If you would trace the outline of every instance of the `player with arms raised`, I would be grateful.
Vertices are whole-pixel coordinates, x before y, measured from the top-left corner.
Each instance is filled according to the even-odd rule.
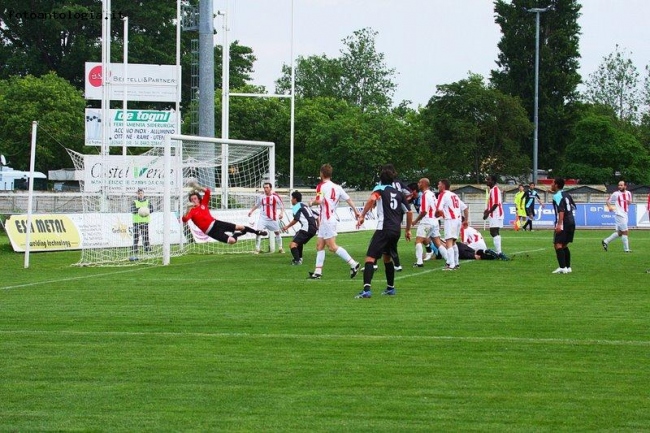
[[[252,228],[241,225],[215,219],[210,212],[209,205],[211,193],[209,188],[194,183],[189,185],[195,189],[189,195],[189,208],[186,214],[182,218],[182,222],[186,223],[191,220],[200,230],[210,237],[220,242],[231,244],[236,243],[238,237],[246,233],[253,233],[259,236],[266,236],[268,232],[259,231]],[[200,196],[199,192],[204,192],[203,198]]]

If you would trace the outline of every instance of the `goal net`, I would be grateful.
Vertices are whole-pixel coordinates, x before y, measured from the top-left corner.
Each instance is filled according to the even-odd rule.
[[[251,222],[247,215],[265,181],[274,184],[275,174],[275,148],[273,143],[243,140],[230,140],[193,136],[174,135],[166,137],[164,146],[152,148],[139,155],[84,155],[68,149],[76,169],[84,174],[80,182],[83,204],[83,213],[80,230],[82,234],[82,253],[78,266],[116,266],[142,264],[168,264],[170,257],[186,254],[246,253],[255,251],[255,236],[251,234],[239,237],[237,244],[229,245],[214,241],[191,223],[183,224],[179,219],[186,212],[191,183],[196,182],[211,189],[210,209],[217,219],[250,226]],[[146,206],[152,211],[147,217],[139,208]],[[139,189],[143,190],[141,198],[137,196]]]

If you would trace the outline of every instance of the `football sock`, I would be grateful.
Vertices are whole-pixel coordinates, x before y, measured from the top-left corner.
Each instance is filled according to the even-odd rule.
[[[257,235],[256,238],[255,248],[259,251],[261,248],[261,236]]]
[[[458,247],[456,243],[455,242],[453,247],[454,253],[454,257],[455,265],[458,266],[459,264],[459,251]]]
[[[415,249],[416,263],[421,264],[422,264],[423,260],[423,255],[422,257],[423,249],[423,245],[420,243],[416,243]]]
[[[364,289],[365,291],[365,286],[370,286],[371,284],[374,273],[374,266],[373,262],[366,262],[364,267],[363,274]]]
[[[629,240],[628,235],[622,235],[621,238],[623,243],[624,251],[628,251],[629,249]]]
[[[338,248],[335,253],[343,260],[351,266],[352,266],[356,263],[355,262],[346,250],[342,247],[338,247]]]
[[[299,261],[300,259],[299,251],[298,247],[293,247],[295,248],[291,248],[291,253],[293,257],[294,261]]]
[[[447,261],[448,252],[444,245],[440,245],[442,246],[438,247],[438,250],[443,260]]]
[[[325,259],[325,250],[319,250],[321,251],[317,251],[315,273],[320,274],[321,274]]]
[[[394,263],[392,262],[388,262],[390,263],[384,263],[385,265],[385,273],[386,277],[387,285],[392,287],[394,286],[395,270]]]
[[[567,268],[571,267],[571,256],[570,251],[568,247],[566,247],[564,248],[565,256],[565,263]]]
[[[501,236],[499,235],[493,237],[494,247],[496,248],[494,248],[497,253],[501,253],[502,252],[501,247]]]
[[[562,249],[556,249],[556,255],[559,267],[562,268],[566,268],[566,253],[565,249],[560,248]]]
[[[618,232],[614,232],[607,238],[603,241],[608,244],[612,241],[619,237]]]

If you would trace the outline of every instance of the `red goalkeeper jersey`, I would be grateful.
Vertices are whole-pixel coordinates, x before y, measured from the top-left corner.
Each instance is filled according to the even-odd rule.
[[[210,200],[210,190],[206,187],[204,195],[199,205],[192,208],[182,217],[182,221],[185,223],[190,220],[201,230],[205,233],[207,233],[215,219],[210,212],[208,205]]]

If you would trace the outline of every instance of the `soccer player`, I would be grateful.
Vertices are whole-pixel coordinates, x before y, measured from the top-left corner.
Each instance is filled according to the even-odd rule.
[[[563,190],[565,182],[563,178],[557,178],[554,179],[551,189],[553,193],[553,204],[555,212],[554,246],[559,267],[551,273],[560,274],[572,273],[571,264],[571,256],[568,244],[573,241],[575,230],[575,221],[574,216],[575,204],[571,196]]]
[[[253,233],[259,236],[265,236],[269,233],[263,231],[259,231],[252,228],[241,225],[215,219],[210,212],[209,205],[211,193],[209,188],[201,186],[197,184],[192,184],[195,190],[190,193],[188,198],[190,202],[188,211],[182,218],[182,222],[186,223],[191,220],[200,230],[210,237],[220,242],[231,244],[236,243],[238,237],[246,233]],[[204,193],[203,197],[200,196],[200,192]]]
[[[533,230],[533,220],[535,216],[535,200],[536,198],[540,205],[540,212],[543,207],[543,203],[540,197],[538,192],[535,187],[535,183],[531,182],[529,185],[529,189],[525,193],[524,197],[526,212],[528,218],[522,229],[525,231],[527,226],[532,233]]]
[[[284,212],[284,205],[279,195],[272,191],[272,185],[269,181],[263,184],[264,194],[258,196],[255,204],[248,213],[249,218],[259,207],[260,212],[256,226],[256,229],[265,229],[271,231],[275,234],[275,244],[278,244],[278,253],[284,253],[282,245],[282,239],[280,232],[279,220],[283,218]],[[261,236],[256,236],[256,248],[255,253],[259,255],[261,247]],[[271,253],[275,252],[275,245],[271,242]]]
[[[416,262],[413,267],[423,267],[424,254],[425,245],[429,244],[431,238],[441,255],[446,261],[446,250],[440,238],[440,232],[439,221],[435,214],[437,206],[437,200],[434,194],[430,189],[430,182],[428,178],[422,178],[418,183],[418,187],[421,193],[420,198],[420,204],[418,216],[414,219],[413,224],[417,226],[415,250]]]
[[[350,266],[350,278],[354,278],[358,273],[360,266],[343,247],[339,247],[336,243],[337,230],[336,232],[338,218],[336,214],[336,209],[340,200],[346,201],[355,215],[355,219],[358,219],[359,213],[349,195],[345,192],[341,186],[331,181],[333,170],[331,164],[323,164],[320,169],[320,175],[321,181],[318,185],[316,191],[316,198],[308,205],[312,206],[316,205],[320,206],[317,237],[317,249],[315,271],[309,273],[309,279],[320,279],[322,276],[322,271],[325,259],[325,247],[327,246],[331,252],[337,255]]]
[[[441,179],[438,183],[438,189],[439,191],[436,210],[436,216],[444,218],[444,225],[445,247],[447,251],[447,256],[446,265],[444,269],[449,271],[458,269],[459,261],[459,254],[456,242],[460,235],[460,230],[462,222],[463,212],[466,222],[468,219],[468,208],[460,199],[457,195],[450,190],[450,182],[446,179]]]
[[[496,175],[491,175],[486,179],[486,183],[489,189],[489,193],[487,203],[487,207],[483,213],[483,220],[489,219],[490,234],[493,240],[494,250],[498,253],[502,253],[500,230],[503,226],[504,215],[501,190],[499,188],[497,184],[497,179]]]
[[[618,190],[611,195],[607,201],[606,205],[609,211],[615,211],[615,231],[608,237],[602,241],[602,246],[605,251],[607,251],[610,242],[621,236],[624,252],[631,252],[629,247],[628,228],[628,214],[629,206],[632,200],[632,196],[630,191],[627,191],[627,185],[625,181],[622,180],[617,183]]]
[[[142,244],[145,251],[147,252],[151,251],[149,232],[149,225],[151,218],[150,214],[153,212],[153,204],[145,197],[144,190],[141,188],[137,190],[137,195],[131,205],[131,210],[133,222],[133,243],[131,260],[137,260],[137,254],[140,235],[142,235]],[[141,211],[142,208],[146,208],[148,212]]]
[[[358,218],[357,229],[364,223],[365,216],[371,209],[376,208],[378,222],[378,226],[371,239],[367,250],[363,275],[363,290],[355,297],[360,299],[372,297],[371,285],[374,272],[374,263],[379,257],[383,257],[387,286],[382,294],[392,296],[396,293],[394,285],[395,271],[393,261],[400,237],[402,220],[405,212],[407,216],[406,220],[405,237],[408,242],[411,238],[412,212],[409,207],[407,199],[401,191],[393,187],[394,171],[389,166],[384,166],[380,174],[380,184],[375,187]]]
[[[303,246],[312,238],[317,234],[317,225],[315,216],[310,207],[302,203],[302,194],[298,191],[292,191],[291,197],[293,220],[287,225],[282,228],[283,233],[296,224],[300,223],[300,228],[295,235],[290,244],[290,250],[293,257],[292,265],[302,265]]]
[[[479,231],[464,222],[461,228],[461,232],[460,237],[457,243],[459,250],[459,258],[465,260],[494,260],[498,259],[503,260],[510,260],[504,253],[498,254],[494,251],[488,248],[483,237]]]

